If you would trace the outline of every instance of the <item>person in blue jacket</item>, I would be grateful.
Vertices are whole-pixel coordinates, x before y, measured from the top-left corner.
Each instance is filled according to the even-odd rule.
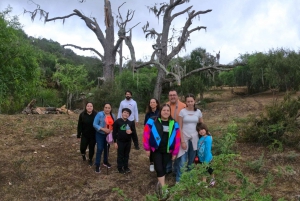
[[[112,114],[112,108],[111,104],[107,103],[104,106],[104,107],[103,111],[98,112],[94,119],[93,126],[95,128],[96,132],[96,140],[97,146],[96,159],[95,164],[96,168],[95,172],[100,174],[100,164],[102,152],[104,151],[103,164],[106,168],[111,168],[111,164],[108,161],[108,147],[109,149],[106,139],[107,135],[113,131],[113,125],[116,118],[114,114]]]
[[[212,151],[211,153],[212,145],[212,137],[208,130],[208,128],[206,124],[202,123],[197,123],[196,128],[197,131],[199,135],[199,138],[197,146],[197,155],[199,159],[200,164],[210,164],[213,158]],[[213,172],[213,170],[209,165],[207,169],[208,172],[211,176],[212,177],[210,182],[209,185],[211,187],[215,185],[215,180]],[[206,177],[203,177],[202,181],[206,183]]]

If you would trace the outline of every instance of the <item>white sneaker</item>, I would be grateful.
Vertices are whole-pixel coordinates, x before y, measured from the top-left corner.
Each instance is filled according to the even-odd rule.
[[[155,171],[154,166],[152,163],[150,166],[150,172],[154,172]]]

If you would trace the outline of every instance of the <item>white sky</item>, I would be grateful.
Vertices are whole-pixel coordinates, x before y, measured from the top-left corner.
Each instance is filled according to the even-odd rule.
[[[300,0],[190,0],[190,3],[181,5],[176,11],[182,10],[193,4],[193,9],[197,11],[202,10],[212,9],[212,12],[200,16],[200,20],[195,19],[190,28],[197,26],[207,26],[207,31],[204,30],[193,32],[191,36],[191,42],[187,44],[187,51],[182,51],[179,56],[185,56],[194,49],[200,47],[205,48],[209,53],[221,52],[220,63],[226,64],[232,61],[241,54],[250,53],[258,51],[265,52],[272,48],[287,48],[298,51],[300,46]],[[12,15],[19,15],[20,22],[24,25],[23,29],[29,36],[39,37],[53,40],[63,44],[69,43],[83,47],[93,47],[102,53],[102,48],[94,33],[86,27],[85,23],[77,15],[67,19],[64,24],[59,20],[45,24],[37,17],[33,23],[28,15],[23,15],[24,9],[29,10],[33,10],[37,7],[27,0],[0,0],[0,11],[2,11],[10,5],[13,9]],[[154,27],[158,32],[162,21],[158,22],[148,10],[146,6],[152,6],[156,2],[165,2],[156,0],[128,0],[121,9],[122,13],[125,15],[128,9],[135,10],[135,15],[132,21],[126,26],[129,28],[139,22],[142,22],[133,30],[133,43],[135,47],[136,55],[137,59],[142,59],[151,55],[153,40],[148,39],[146,40],[141,27],[149,20],[150,28]],[[39,4],[41,8],[49,12],[49,17],[65,16],[72,13],[74,9],[77,9],[87,16],[95,17],[103,30],[104,32],[104,20],[103,9],[104,0],[87,0],[82,5],[76,0],[35,0],[35,3]],[[182,17],[175,20],[174,27],[182,28],[187,15],[183,15]],[[114,14],[117,15],[117,7],[121,5],[124,1],[120,0],[111,0]],[[90,56],[95,54],[87,51],[85,52],[73,49],[76,53]],[[127,46],[124,46],[124,57],[130,57]]]

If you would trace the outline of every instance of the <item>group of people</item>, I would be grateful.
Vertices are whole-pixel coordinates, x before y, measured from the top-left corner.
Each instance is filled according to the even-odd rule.
[[[97,112],[94,110],[92,102],[88,102],[83,112],[79,116],[77,131],[77,138],[80,139],[80,151],[82,155],[83,161],[86,161],[86,150],[89,146],[89,155],[88,162],[91,167],[95,164],[95,172],[100,174],[100,164],[102,155],[103,153],[103,165],[107,168],[111,168],[111,165],[108,160],[110,145],[107,141],[108,135],[112,135],[113,141],[113,145],[117,150],[117,165],[119,173],[125,174],[131,172],[128,166],[129,155],[131,147],[131,140],[134,143],[135,149],[140,150],[136,130],[136,126],[138,123],[138,114],[137,103],[132,98],[132,91],[125,91],[125,99],[120,104],[117,118],[112,112],[112,107],[110,103],[104,104],[103,111]],[[97,149],[95,163],[93,163],[94,150],[97,144]]]
[[[181,102],[175,90],[170,90],[168,96],[170,101],[160,106],[159,101],[154,98],[150,99],[145,116],[144,122],[143,141],[143,146],[149,159],[151,172],[156,172],[158,180],[157,186],[160,188],[165,185],[165,176],[172,172],[176,174],[176,183],[180,182],[183,167],[187,165],[188,170],[195,161],[195,157],[198,157],[200,163],[204,163],[209,164],[213,157],[211,152],[212,144],[212,138],[206,125],[204,124],[202,112],[195,107],[195,97],[192,93],[185,96],[185,103]],[[89,145],[89,164],[93,165],[92,157],[93,159],[95,143],[97,146],[96,159],[95,164],[97,173],[100,173],[100,164],[102,152],[104,152],[103,165],[110,169],[111,166],[108,161],[109,146],[106,140],[107,135],[112,133],[114,142],[114,147],[117,148],[117,164],[119,173],[125,174],[130,172],[128,165],[129,155],[131,147],[131,139],[136,149],[139,149],[138,139],[136,129],[138,122],[138,114],[137,103],[133,100],[131,91],[125,91],[125,99],[120,104],[117,119],[112,113],[112,108],[110,104],[105,104],[103,111],[96,113],[93,109],[92,103],[87,103],[84,112],[80,113],[78,124],[78,138],[81,138],[80,149],[83,159],[86,160],[86,154],[85,152]],[[212,168],[208,166],[207,170],[212,177],[209,183],[210,186],[214,186],[215,182]],[[203,177],[203,181],[206,182],[206,177]]]

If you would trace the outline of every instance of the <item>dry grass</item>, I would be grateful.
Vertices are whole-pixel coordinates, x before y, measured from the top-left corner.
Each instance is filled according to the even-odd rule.
[[[116,150],[111,148],[109,158],[113,166],[108,172],[104,167],[99,175],[81,159],[79,151],[79,141],[75,138],[78,115],[0,115],[1,128],[0,149],[0,192],[1,200],[98,200],[126,200],[119,195],[121,194],[111,189],[120,188],[130,200],[145,200],[144,196],[149,193],[154,193],[154,187],[156,183],[156,174],[149,172],[149,162],[143,150],[131,150],[129,163],[132,173],[125,175],[119,175],[116,171]],[[295,196],[300,195],[300,179],[299,175],[300,169],[300,155],[298,151],[286,148],[283,153],[275,153],[264,147],[251,144],[237,144],[237,148],[240,155],[241,169],[254,183],[260,183],[266,174],[270,172],[275,175],[279,175],[274,181],[274,186],[265,190],[276,198],[284,197],[289,200],[297,200]],[[206,96],[215,99],[215,102],[210,103],[202,109],[205,121],[217,136],[232,120],[245,117],[249,114],[255,114],[263,110],[264,106],[272,102],[274,98],[270,92],[254,96],[241,97],[230,94],[230,90],[215,91]],[[264,165],[261,172],[255,173],[246,165],[247,161],[257,160],[264,152]],[[166,182],[173,185],[176,180],[169,175]],[[142,126],[139,126],[138,131],[140,144],[141,144]],[[282,98],[283,94],[279,94],[277,98]],[[145,118],[141,114],[140,119]]]

